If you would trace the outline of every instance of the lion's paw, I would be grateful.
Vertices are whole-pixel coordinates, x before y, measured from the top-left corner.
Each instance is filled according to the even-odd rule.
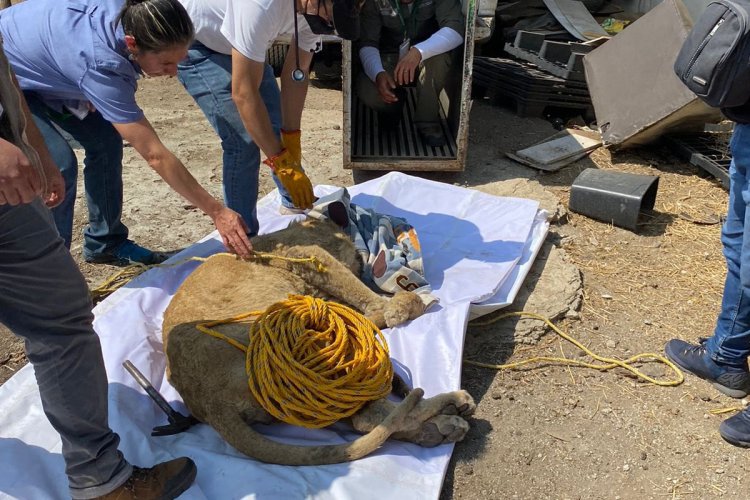
[[[470,427],[468,422],[460,416],[454,415],[437,415],[422,423],[416,435],[413,435],[411,441],[425,447],[433,447],[441,444],[461,441],[468,432]]]
[[[383,312],[385,321],[388,327],[393,327],[421,316],[424,312],[425,307],[424,303],[418,295],[414,293],[404,291],[402,292],[397,292],[387,303]]]
[[[458,415],[465,418],[473,415],[476,409],[476,405],[471,395],[467,392],[463,390],[451,392],[450,395],[452,400],[443,406],[439,413],[443,415]]]
[[[398,439],[415,443],[427,447],[435,446],[444,443],[461,441],[469,430],[468,417],[474,413],[476,406],[472,397],[468,392],[460,390],[441,394],[431,398],[420,401],[412,412],[406,424],[393,437]]]

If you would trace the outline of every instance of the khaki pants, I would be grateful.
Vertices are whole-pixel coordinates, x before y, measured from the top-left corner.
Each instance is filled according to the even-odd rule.
[[[451,53],[447,52],[430,58],[419,66],[416,81],[417,95],[416,112],[414,118],[414,122],[439,122],[439,104],[438,97],[445,84],[451,65]],[[402,107],[405,103],[400,101],[389,105],[383,101],[374,83],[364,72],[360,71],[356,81],[356,93],[366,106],[380,113],[395,113],[400,114]],[[398,54],[381,54],[383,65],[386,71],[392,75],[398,61]]]
[[[2,37],[0,37],[0,101],[4,111],[0,117],[0,137],[12,143],[21,149],[39,174],[41,181],[46,184],[46,179],[43,172],[39,158],[35,150],[29,146],[25,139],[25,129],[26,125],[25,118],[21,109],[20,93],[14,84],[10,65],[2,49]]]

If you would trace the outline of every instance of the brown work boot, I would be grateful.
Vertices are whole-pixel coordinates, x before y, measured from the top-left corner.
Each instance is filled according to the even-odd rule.
[[[177,497],[189,488],[195,479],[197,471],[195,464],[190,458],[183,457],[158,464],[150,468],[133,467],[133,473],[123,485],[106,495],[99,497],[101,499],[124,500],[130,499],[161,500],[171,500]]]

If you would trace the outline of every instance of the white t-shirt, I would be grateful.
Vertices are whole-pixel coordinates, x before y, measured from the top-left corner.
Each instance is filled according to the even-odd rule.
[[[267,50],[277,38],[288,39],[294,36],[294,21],[293,12],[295,4],[293,0],[180,0],[189,14],[194,24],[196,32],[196,40],[214,51],[225,54],[231,54],[232,46],[247,58],[264,63]],[[303,16],[297,15],[298,23],[299,45],[302,50],[317,51],[321,46],[322,38],[311,31]]]

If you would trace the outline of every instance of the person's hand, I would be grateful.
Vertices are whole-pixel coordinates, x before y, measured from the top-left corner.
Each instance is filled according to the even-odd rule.
[[[417,74],[417,70],[422,59],[422,55],[420,51],[414,47],[411,47],[404,57],[401,58],[394,71],[395,80],[398,85],[406,85],[412,82]]]
[[[252,244],[247,236],[248,228],[241,216],[236,212],[226,207],[222,206],[222,208],[212,217],[215,225],[227,249],[243,258],[249,258],[253,249]]]
[[[20,148],[7,141],[0,139],[0,205],[16,205],[29,203],[42,193],[43,182],[38,172]]]
[[[390,104],[399,101],[396,95],[393,91],[397,86],[393,78],[387,72],[383,71],[376,76],[375,84],[382,100],[386,103]]]
[[[294,204],[297,208],[306,209],[312,208],[312,204],[314,200],[313,188],[311,182],[302,169],[301,164],[295,161],[288,149],[283,149],[280,153],[275,156],[267,158],[264,163],[271,167],[277,177],[289,194]]]
[[[301,130],[288,131],[283,129],[281,131],[281,143],[282,147],[288,150],[295,162],[301,165],[302,161],[301,142]]]
[[[43,199],[47,207],[52,208],[56,207],[63,201],[65,194],[65,185],[64,180],[59,170],[55,166],[45,169],[45,173],[47,184],[46,192],[43,195]]]

